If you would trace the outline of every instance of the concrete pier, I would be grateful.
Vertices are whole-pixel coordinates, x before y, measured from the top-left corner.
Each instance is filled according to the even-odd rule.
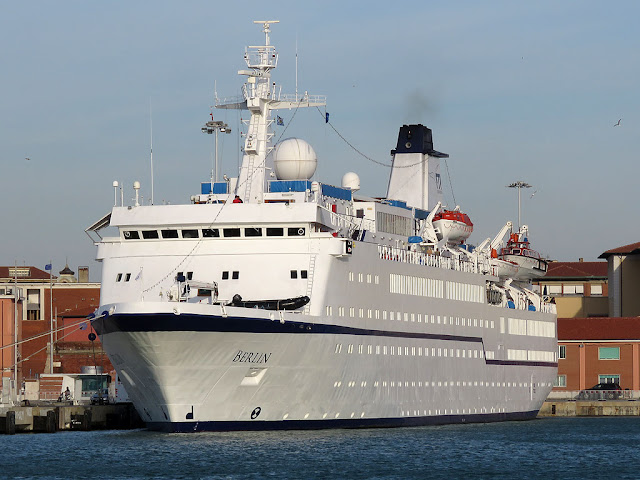
[[[125,429],[143,428],[144,424],[140,419],[132,404],[116,404],[114,405],[55,405],[21,406],[0,407],[0,434],[29,433],[52,433],[63,430]]]
[[[538,417],[571,417],[594,416],[640,416],[640,402],[633,400],[609,400],[599,401],[595,400],[587,401],[557,400],[553,401],[547,400],[543,405],[538,414]]]

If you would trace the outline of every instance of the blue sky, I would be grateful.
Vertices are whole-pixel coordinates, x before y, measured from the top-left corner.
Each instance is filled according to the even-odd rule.
[[[152,112],[156,202],[185,203],[209,177],[213,140],[199,131],[213,104],[214,81],[220,96],[238,94],[243,79],[237,75],[245,45],[262,43],[263,35],[252,20],[278,19],[270,36],[281,57],[273,78],[286,93],[295,91],[295,44],[299,53],[299,90],[326,95],[332,123],[357,149],[380,161],[388,161],[402,123],[422,123],[433,129],[435,149],[451,154],[447,164],[453,189],[445,176],[446,205],[460,204],[476,225],[471,240],[477,243],[492,235],[509,219],[517,223],[517,195],[505,185],[520,179],[535,187],[523,192],[522,215],[535,248],[550,258],[568,261],[596,259],[603,251],[640,240],[637,155],[640,102],[639,3],[630,1],[448,2],[421,1],[389,2],[263,2],[159,1],[135,2],[4,2],[0,17],[0,137],[1,265],[30,264],[42,267],[51,259],[57,272],[67,260],[72,269],[88,264],[93,280],[99,280],[99,265],[94,261],[95,249],[83,230],[111,209],[113,179],[125,183],[125,200],[133,198],[132,182],[139,179],[145,199],[150,193],[149,153],[150,107]],[[385,195],[389,171],[362,158],[336,136],[315,109],[298,112],[284,135],[306,138],[319,156],[318,180],[336,184],[350,169],[360,174],[363,194]],[[234,131],[221,145],[222,171],[234,176],[238,160],[238,114],[214,110],[215,118],[227,121]],[[280,114],[288,123],[294,112],[284,111]]]

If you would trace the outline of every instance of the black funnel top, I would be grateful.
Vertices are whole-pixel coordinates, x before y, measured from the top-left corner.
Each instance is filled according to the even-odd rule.
[[[396,149],[391,151],[392,155],[403,153],[418,153],[427,154],[434,157],[443,158],[448,158],[449,154],[438,152],[433,149],[432,130],[420,124],[414,125],[404,125],[399,129],[398,141]]]

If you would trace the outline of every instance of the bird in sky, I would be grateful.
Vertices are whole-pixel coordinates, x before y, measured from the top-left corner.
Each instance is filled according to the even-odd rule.
[[[25,157],[26,162],[27,161],[30,161],[30,158],[29,157]]]
[[[537,190],[535,191],[531,194],[530,198],[533,198],[534,196],[537,192]]]
[[[616,127],[614,126],[620,126],[621,122],[622,119],[620,118],[617,122],[617,123],[612,126]]]

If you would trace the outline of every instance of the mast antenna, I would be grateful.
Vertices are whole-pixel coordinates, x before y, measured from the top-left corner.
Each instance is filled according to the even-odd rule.
[[[151,99],[150,101],[150,157],[151,179],[151,205],[155,204],[154,203],[154,179],[153,158],[153,150],[152,145],[153,141],[152,126],[152,112]]]

